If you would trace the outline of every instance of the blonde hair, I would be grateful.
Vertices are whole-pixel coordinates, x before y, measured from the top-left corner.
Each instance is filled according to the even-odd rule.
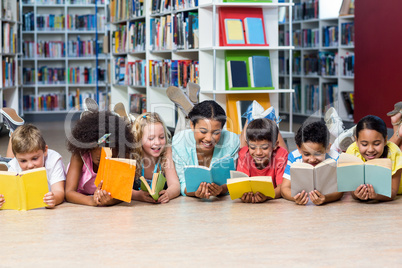
[[[155,124],[159,123],[162,124],[164,131],[164,135],[166,142],[165,146],[159,157],[162,159],[161,164],[162,171],[164,172],[165,167],[166,163],[166,145],[171,144],[171,137],[170,133],[162,119],[160,117],[158,113],[146,112],[137,117],[133,124],[132,129],[133,135],[134,133],[135,140],[137,144],[134,149],[134,159],[137,161],[136,178],[138,178],[141,176],[142,166],[142,160],[144,156],[142,146],[142,139],[144,131],[144,127],[150,124]]]
[[[46,143],[39,129],[35,126],[31,124],[26,124],[19,127],[15,130],[11,136],[11,144],[14,155],[18,154],[29,153],[35,152],[41,150],[46,151]]]

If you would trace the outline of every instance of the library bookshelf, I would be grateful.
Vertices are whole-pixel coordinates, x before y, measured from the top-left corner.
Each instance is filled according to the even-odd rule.
[[[18,97],[21,85],[19,77],[19,57],[20,53],[19,46],[19,29],[21,25],[19,13],[19,1],[1,0],[0,5],[2,9],[0,16],[1,28],[0,26],[1,36],[1,48],[0,52],[2,61],[0,68],[0,82],[1,80],[0,88],[1,92],[0,97],[0,107],[9,107],[18,111],[19,106]],[[4,119],[1,117],[2,123]]]
[[[282,46],[278,42],[278,15],[279,7],[288,8],[291,15],[292,3],[278,3],[277,1],[256,3],[247,1],[243,3],[235,3],[207,0],[185,0],[182,6],[175,6],[175,0],[172,6],[163,6],[155,7],[155,1],[147,0],[143,3],[141,18],[146,24],[145,51],[137,51],[131,56],[127,49],[120,54],[112,55],[112,64],[117,57],[123,56],[129,63],[138,60],[146,60],[147,70],[145,77],[145,86],[131,86],[125,82],[117,86],[117,74],[113,79],[111,95],[112,103],[122,102],[130,108],[130,94],[142,94],[146,96],[146,110],[160,113],[167,125],[171,127],[175,127],[176,117],[176,108],[166,95],[167,86],[175,85],[184,90],[187,82],[191,81],[199,84],[201,88],[200,93],[200,101],[214,98],[226,111],[228,96],[244,96],[258,98],[262,94],[269,97],[269,102],[280,116],[279,103],[279,95],[284,94],[292,95],[293,91],[290,86],[282,89],[279,85],[279,65],[278,61],[279,51],[292,51],[293,45]],[[254,89],[250,88],[242,90],[226,90],[226,69],[225,54],[228,50],[234,52],[242,51],[249,51],[254,52],[269,51],[271,66],[273,89],[263,88]],[[221,35],[219,27],[219,10],[229,8],[246,8],[261,9],[263,14],[266,39],[269,46],[221,46],[219,42]],[[176,39],[176,19],[188,18],[195,15],[197,19],[192,25],[197,24],[192,35],[184,36],[184,43]],[[164,32],[163,40],[158,40],[155,35],[155,21],[167,27],[168,32]],[[128,26],[131,19],[121,18],[111,22],[116,30],[121,24]],[[160,73],[156,70],[161,70],[162,74],[171,70],[174,75],[166,79],[160,79]],[[184,74],[180,64],[184,64],[188,71],[187,81],[179,81]],[[112,73],[116,74],[119,64],[113,64]],[[293,136],[291,127],[283,136]],[[176,80],[176,65],[179,65],[178,70],[179,74]],[[113,50],[113,33],[112,35],[111,45]],[[193,19],[189,19],[185,22],[189,23]],[[288,85],[293,81],[289,79]],[[289,102],[294,98],[288,98]],[[124,79],[121,75],[120,80]]]
[[[280,43],[286,45],[291,38],[295,48],[292,57],[293,87],[295,91],[293,102],[293,115],[323,117],[329,107],[335,107],[343,121],[353,123],[354,71],[354,15],[338,16],[338,12],[342,1],[316,0],[305,1],[296,0],[293,16],[287,16],[286,20],[279,24]],[[280,84],[287,85],[289,76],[287,67],[290,55],[285,52],[280,54]],[[281,99],[280,104],[282,110],[289,110],[287,99]],[[289,17],[292,18],[291,24],[287,22]],[[290,26],[294,29],[289,31]]]
[[[108,89],[109,85],[107,75],[109,57],[103,53],[103,38],[106,33],[106,5],[104,0],[63,0],[24,0],[21,4],[22,32],[21,45],[23,53],[22,60],[22,78],[23,84],[20,102],[24,114],[51,113],[65,113],[71,110],[83,110],[82,103],[87,96],[97,100],[102,108],[107,107]]]

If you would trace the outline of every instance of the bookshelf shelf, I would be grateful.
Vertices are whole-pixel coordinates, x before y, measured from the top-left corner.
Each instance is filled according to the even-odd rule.
[[[97,4],[70,4],[69,0],[65,0],[63,4],[21,3],[20,12],[23,19],[22,33],[24,37],[20,45],[27,57],[22,55],[23,85],[19,102],[23,112],[32,113],[47,113],[55,111],[62,113],[68,112],[71,107],[80,106],[86,97],[97,99],[101,108],[106,107],[109,88],[107,81],[107,73],[109,57],[102,53],[103,39],[106,33],[106,0],[97,0]],[[58,81],[54,84],[42,82]],[[51,21],[50,16],[54,16]],[[96,80],[100,81],[94,84]]]
[[[345,98],[354,93],[354,32],[353,28],[354,16],[338,16],[342,1],[314,0],[294,0],[294,12],[290,24],[284,23],[279,25],[281,45],[286,45],[291,42],[298,45],[291,56],[286,52],[279,51],[281,68],[280,83],[287,88],[289,75],[283,70],[287,69],[289,59],[292,59],[293,71],[292,83],[295,90],[293,105],[294,114],[309,116],[314,113],[322,118],[329,107],[335,107],[342,120],[350,120],[350,110],[346,103]],[[289,110],[286,99],[280,99],[282,110]]]

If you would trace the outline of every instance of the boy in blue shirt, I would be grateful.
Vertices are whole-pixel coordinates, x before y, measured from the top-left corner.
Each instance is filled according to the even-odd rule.
[[[314,166],[329,158],[337,160],[339,156],[339,153],[330,149],[329,136],[328,130],[324,122],[320,121],[316,122],[305,122],[300,128],[295,136],[295,140],[297,147],[297,149],[290,153],[289,152],[287,165],[285,169],[281,191],[282,197],[295,202],[299,205],[306,205],[310,199],[315,205],[319,205],[339,200],[343,195],[343,193],[336,192],[331,194],[323,195],[317,190],[312,191],[308,193],[303,190],[301,193],[299,193],[292,197],[291,194],[291,185],[290,166],[296,162],[301,162],[310,164]]]

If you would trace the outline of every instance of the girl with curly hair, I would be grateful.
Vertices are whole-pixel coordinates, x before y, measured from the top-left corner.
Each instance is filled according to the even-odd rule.
[[[157,113],[151,113],[147,112],[137,117],[133,125],[132,133],[133,132],[137,143],[134,150],[134,158],[137,162],[136,177],[132,193],[132,199],[135,200],[153,203],[166,203],[180,194],[180,184],[174,165],[172,158],[172,150],[170,145],[170,134],[165,124]],[[150,184],[152,180],[153,174],[158,172],[162,171],[167,181],[167,188],[159,192],[160,198],[156,201],[150,196],[148,192],[140,190],[140,184],[139,177],[143,176]]]
[[[66,185],[66,200],[73,203],[94,206],[102,206],[113,205],[121,201],[112,198],[109,193],[101,189],[101,185],[96,186],[94,183],[97,173],[100,161],[101,151],[101,147],[106,146],[112,148],[113,157],[118,157],[129,158],[131,153],[131,147],[134,143],[134,137],[128,124],[123,119],[108,111],[94,111],[87,114],[77,121],[67,142],[67,148],[72,154],[67,174]]]

